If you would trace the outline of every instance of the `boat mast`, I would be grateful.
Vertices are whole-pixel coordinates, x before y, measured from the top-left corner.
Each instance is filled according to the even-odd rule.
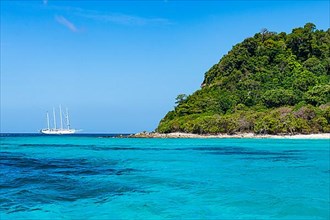
[[[53,112],[54,124],[54,128],[56,131],[56,119],[55,110],[53,106]]]
[[[49,131],[50,129],[50,124],[49,119],[49,115],[48,110],[46,115],[47,117],[47,127]]]
[[[63,130],[63,125],[62,116],[62,112],[61,105],[59,106],[60,112],[60,120],[61,130]]]
[[[67,129],[69,130],[70,129],[70,125],[69,118],[68,108],[66,108],[66,117]]]

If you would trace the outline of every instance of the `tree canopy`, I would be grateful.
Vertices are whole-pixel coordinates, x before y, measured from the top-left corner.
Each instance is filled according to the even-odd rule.
[[[214,65],[206,72],[201,89],[188,96],[181,94],[177,97],[176,107],[161,120],[156,131],[163,133],[174,132],[178,131],[196,133],[225,133],[248,132],[276,134],[281,133],[305,133],[330,132],[330,30],[317,30],[315,24],[307,23],[304,27],[294,28],[291,34],[271,32],[265,29],[251,37],[236,45]]]

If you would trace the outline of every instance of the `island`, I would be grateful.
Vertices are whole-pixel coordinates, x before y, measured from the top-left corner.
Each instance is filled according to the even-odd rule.
[[[205,137],[220,136],[231,137],[236,136],[247,137],[259,135],[294,135],[323,134],[322,137],[330,137],[330,29],[325,31],[316,29],[316,25],[308,23],[301,27],[295,28],[288,34],[283,32],[277,33],[263,29],[252,37],[248,38],[237,44],[213,66],[206,73],[200,89],[190,95],[182,94],[177,95],[175,108],[167,113],[153,133],[144,132],[132,136],[136,137],[171,137],[171,134],[180,134],[172,137]]]

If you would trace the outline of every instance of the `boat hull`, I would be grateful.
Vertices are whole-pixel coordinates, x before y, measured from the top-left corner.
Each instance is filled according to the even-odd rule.
[[[73,134],[77,131],[73,129],[42,129],[40,132],[44,134],[53,135],[60,135],[69,134]]]

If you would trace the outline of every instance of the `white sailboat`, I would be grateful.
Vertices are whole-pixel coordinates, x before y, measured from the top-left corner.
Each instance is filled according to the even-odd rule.
[[[47,120],[47,128],[40,130],[41,133],[46,134],[54,134],[58,135],[65,134],[73,134],[78,130],[72,129],[70,128],[70,124],[69,117],[68,108],[66,108],[66,116],[65,114],[66,120],[66,127],[68,128],[63,128],[62,111],[61,105],[59,106],[60,114],[60,128],[57,128],[56,125],[56,115],[55,110],[53,107],[53,112],[54,128],[50,128],[50,123],[48,111],[46,114]]]

